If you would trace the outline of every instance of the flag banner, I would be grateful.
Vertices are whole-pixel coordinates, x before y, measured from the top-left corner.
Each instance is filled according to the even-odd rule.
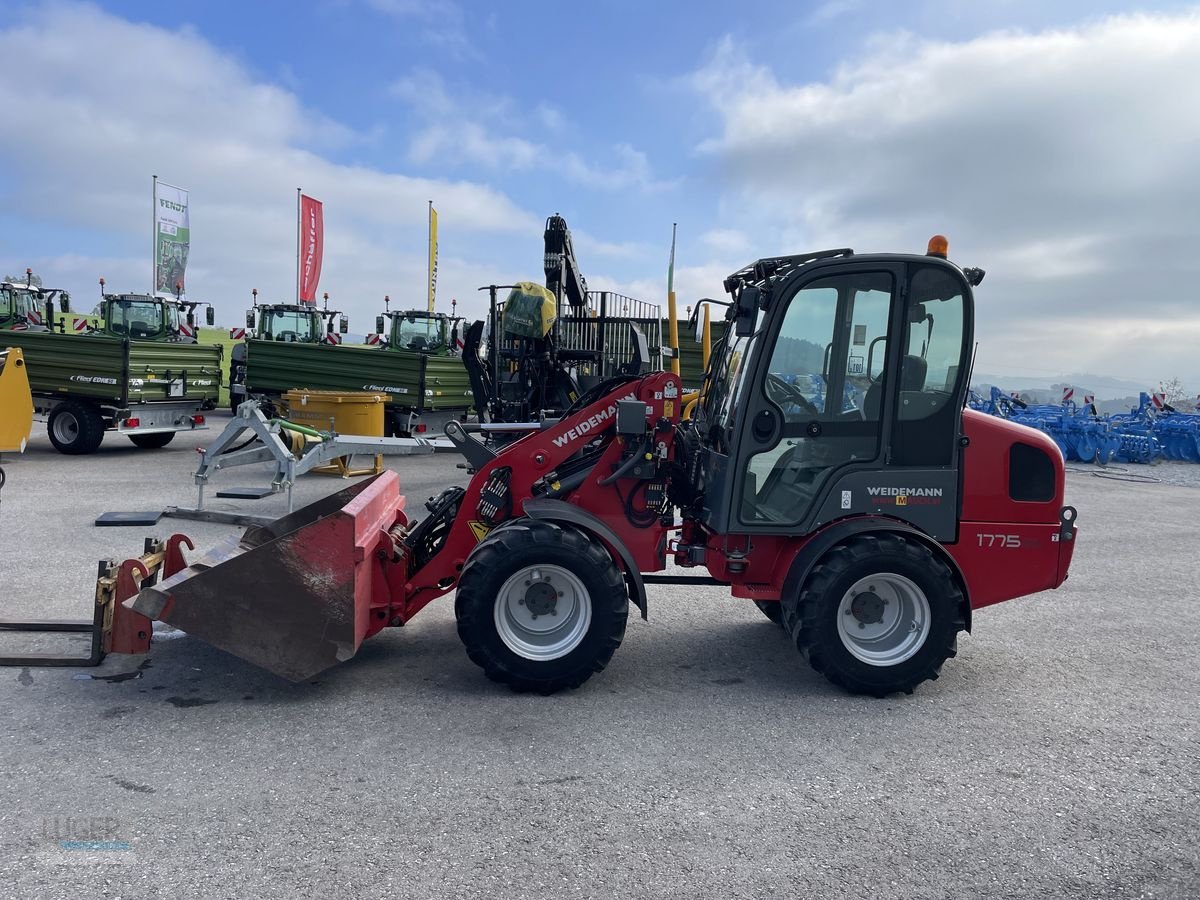
[[[155,218],[155,290],[166,292],[185,291],[185,275],[190,243],[190,231],[188,207],[188,192],[156,180],[154,202]]]
[[[428,309],[431,313],[435,307],[438,257],[437,214],[431,203],[429,209],[429,262]]]
[[[299,226],[300,230],[299,284],[299,301],[315,305],[317,289],[321,273],[323,248],[323,208],[322,203],[302,194]]]

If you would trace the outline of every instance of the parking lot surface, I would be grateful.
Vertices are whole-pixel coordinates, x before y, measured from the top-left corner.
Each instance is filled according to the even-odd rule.
[[[1199,489],[1171,484],[1133,484],[1072,472],[1067,497],[1080,510],[1080,535],[1070,579],[1062,589],[980,611],[939,680],[885,701],[847,696],[808,668],[780,631],[751,605],[715,588],[652,587],[649,623],[634,617],[611,666],[578,690],[549,697],[516,695],[488,681],[462,652],[448,599],[439,600],[408,625],[370,640],[353,660],[306,683],[292,685],[185,636],[162,637],[144,659],[110,657],[100,669],[0,669],[0,868],[6,897],[873,897],[1200,897],[1200,665]],[[94,457],[60,457],[40,431],[26,455],[4,459],[9,481],[0,499],[3,618],[88,617],[98,558],[136,556],[146,534],[188,533],[202,549],[238,530],[232,526],[163,519],[155,528],[95,528],[100,512],[194,505],[190,473],[226,419],[216,415],[213,430],[181,437],[162,451],[142,451],[112,436]],[[393,459],[411,508],[443,486],[466,480],[454,455]],[[297,486],[297,502],[329,494],[344,482],[310,474]],[[283,497],[253,502],[212,501],[218,507],[278,515]],[[218,486],[263,484],[261,467],[218,474]]]

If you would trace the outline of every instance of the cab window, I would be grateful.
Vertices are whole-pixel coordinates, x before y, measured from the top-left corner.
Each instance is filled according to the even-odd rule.
[[[954,441],[948,433],[954,429],[957,420],[955,402],[965,370],[967,343],[963,281],[957,273],[941,267],[921,267],[914,272],[911,278],[903,357],[901,361],[894,461],[901,465],[947,465],[952,462]]]

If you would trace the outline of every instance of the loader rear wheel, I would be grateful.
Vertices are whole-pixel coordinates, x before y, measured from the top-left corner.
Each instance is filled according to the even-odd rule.
[[[105,424],[100,412],[89,404],[77,401],[65,401],[54,408],[50,414],[47,425],[47,432],[52,444],[59,452],[69,455],[85,455],[95,452],[102,443],[105,431]]]
[[[141,434],[131,434],[127,436],[135,446],[144,449],[157,449],[167,446],[175,437],[175,432],[159,432],[161,433]]]
[[[492,680],[509,685],[514,691],[532,691],[544,694],[579,686],[606,666],[623,638],[628,614],[628,593],[622,574],[603,545],[579,531],[542,521],[526,520],[497,529],[476,547],[462,572],[455,603],[458,632],[469,656]]]
[[[893,534],[855,536],[832,548],[813,569],[797,595],[783,598],[784,626],[814,669],[850,692],[882,697],[897,692],[911,693],[919,683],[937,678],[944,661],[955,656],[957,633],[965,628],[965,599],[950,567],[924,544]]]

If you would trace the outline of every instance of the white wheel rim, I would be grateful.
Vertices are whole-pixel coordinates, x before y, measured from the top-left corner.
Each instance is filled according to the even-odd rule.
[[[894,573],[880,573],[860,579],[843,596],[837,610],[837,630],[843,645],[850,654],[863,663],[874,666],[893,666],[903,663],[918,652],[928,637],[931,624],[931,612],[925,593],[910,579]]]
[[[80,429],[79,423],[75,415],[69,412],[61,412],[55,419],[54,426],[54,432],[59,441],[65,444],[72,444],[78,437]]]
[[[549,661],[563,657],[579,646],[588,630],[592,615],[590,596],[579,578],[565,568],[554,565],[536,565],[520,569],[505,582],[498,593],[494,607],[494,621],[498,634],[507,648],[523,658],[538,661]]]

